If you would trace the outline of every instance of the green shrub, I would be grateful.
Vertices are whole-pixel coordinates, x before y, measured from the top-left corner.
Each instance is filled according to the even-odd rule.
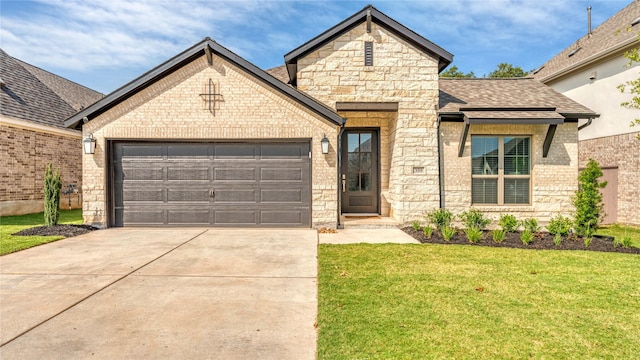
[[[503,241],[506,234],[507,230],[503,228],[504,229],[495,229],[491,232],[493,241],[496,243],[500,243]]]
[[[540,230],[540,226],[538,224],[537,220],[534,218],[529,218],[521,221],[521,226],[522,226],[524,230],[528,230],[532,234],[537,232]]]
[[[553,241],[555,245],[556,246],[560,246],[562,242],[562,236],[558,233],[557,232],[554,236]]]
[[[427,225],[428,226],[424,226],[422,230],[423,230],[423,234],[428,238],[431,238],[433,230],[433,228],[431,226]]]
[[[630,236],[624,236],[620,238],[615,238],[613,243],[614,247],[621,246],[624,248],[630,248],[632,245],[632,240]]]
[[[43,191],[44,199],[44,220],[46,226],[53,226],[58,224],[60,208],[60,191],[62,187],[62,181],[58,170],[56,170],[54,174],[52,163],[48,163],[46,167],[44,179],[44,187]]]
[[[413,228],[415,231],[419,231],[421,227],[421,225],[419,221],[415,220],[411,222],[412,229]]]
[[[585,247],[589,247],[592,241],[592,237],[585,237],[584,239],[584,243]]]
[[[429,222],[435,225],[438,230],[441,231],[446,227],[450,226],[453,216],[451,212],[447,210],[443,209],[437,209],[426,214],[426,217]]]
[[[482,238],[483,232],[482,230],[476,227],[469,227],[464,230],[465,233],[468,239],[471,243],[476,243]]]
[[[567,236],[572,226],[572,220],[569,218],[561,215],[552,218],[549,223],[546,227],[550,234],[555,235]]]
[[[528,245],[532,242],[533,238],[533,233],[528,229],[524,229],[520,236],[520,238],[521,240],[524,245]]]
[[[486,218],[482,212],[476,209],[471,209],[467,211],[460,214],[459,217],[467,229],[475,228],[480,229],[484,229],[491,221],[490,219]]]
[[[602,197],[600,190],[606,186],[607,182],[598,180],[603,174],[598,163],[590,158],[586,168],[580,172],[578,179],[579,183],[579,189],[577,190],[573,199],[573,204],[576,210],[574,222],[574,229],[579,236],[586,236],[587,229],[597,230],[599,224],[600,218],[604,215]]]
[[[441,230],[444,240],[449,242],[456,233],[456,229],[450,226],[446,226]]]
[[[516,232],[518,228],[518,222],[515,216],[510,214],[501,214],[499,220],[499,226],[507,232]]]

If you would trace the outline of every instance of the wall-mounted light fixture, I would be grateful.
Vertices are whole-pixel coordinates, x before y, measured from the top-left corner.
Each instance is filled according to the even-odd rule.
[[[84,153],[87,154],[94,154],[95,152],[96,144],[97,140],[94,138],[92,134],[89,134],[88,136],[83,139],[83,145]]]
[[[327,138],[325,134],[321,141],[322,154],[328,154],[329,152],[329,145],[330,143],[328,138]]]

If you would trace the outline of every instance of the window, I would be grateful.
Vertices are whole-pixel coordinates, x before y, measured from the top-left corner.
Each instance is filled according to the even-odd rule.
[[[472,158],[472,204],[530,204],[530,137],[516,136],[472,136],[471,142]]]

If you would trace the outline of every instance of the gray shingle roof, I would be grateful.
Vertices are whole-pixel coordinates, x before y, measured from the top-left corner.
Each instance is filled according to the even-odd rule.
[[[564,74],[574,69],[590,63],[603,55],[607,55],[618,52],[620,53],[634,44],[638,45],[637,34],[640,29],[640,24],[633,25],[631,33],[625,30],[631,26],[632,22],[640,17],[640,1],[634,0],[626,7],[604,22],[599,26],[593,30],[591,36],[587,34],[544,64],[533,76],[542,82],[546,82]],[[573,55],[569,56],[573,51]]]
[[[289,83],[290,79],[285,65],[280,66],[269,69],[267,69],[266,72],[277,79],[285,83]]]
[[[532,118],[532,111],[542,116],[548,116],[550,111],[559,113],[566,117],[579,118],[592,117],[596,115],[593,111],[532,78],[504,78],[500,79],[488,78],[481,78],[477,79],[439,79],[439,113],[457,113],[463,111],[492,110],[484,113],[485,116],[492,116],[496,118],[504,118],[505,112],[524,111],[523,117]]]
[[[75,106],[87,106],[101,98],[101,94],[55,75],[27,64],[12,57],[0,48],[0,76],[4,84],[1,88],[0,95],[0,114],[7,116],[32,122],[42,125],[64,128],[64,120],[76,112]]]

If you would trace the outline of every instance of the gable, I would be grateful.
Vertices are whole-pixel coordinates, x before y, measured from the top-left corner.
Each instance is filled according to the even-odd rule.
[[[199,58],[205,57],[207,62],[211,67],[217,56],[233,64],[250,76],[331,122],[337,125],[343,124],[345,120],[332,110],[305,94],[285,84],[209,38],[205,39],[160,65],[108,95],[101,100],[71,117],[65,122],[65,126],[75,128],[81,127],[83,123],[88,122],[168,76],[180,71],[183,67]]]
[[[298,61],[310,53],[315,51],[332,41],[350,31],[355,27],[364,23],[366,27],[367,32],[371,32],[371,24],[374,23],[383,28],[389,31],[419,50],[438,60],[438,71],[441,71],[453,61],[453,55],[442,48],[404,26],[381,12],[371,5],[368,5],[360,11],[302,45],[285,55],[285,62],[290,79],[290,83],[295,85],[297,81]]]

